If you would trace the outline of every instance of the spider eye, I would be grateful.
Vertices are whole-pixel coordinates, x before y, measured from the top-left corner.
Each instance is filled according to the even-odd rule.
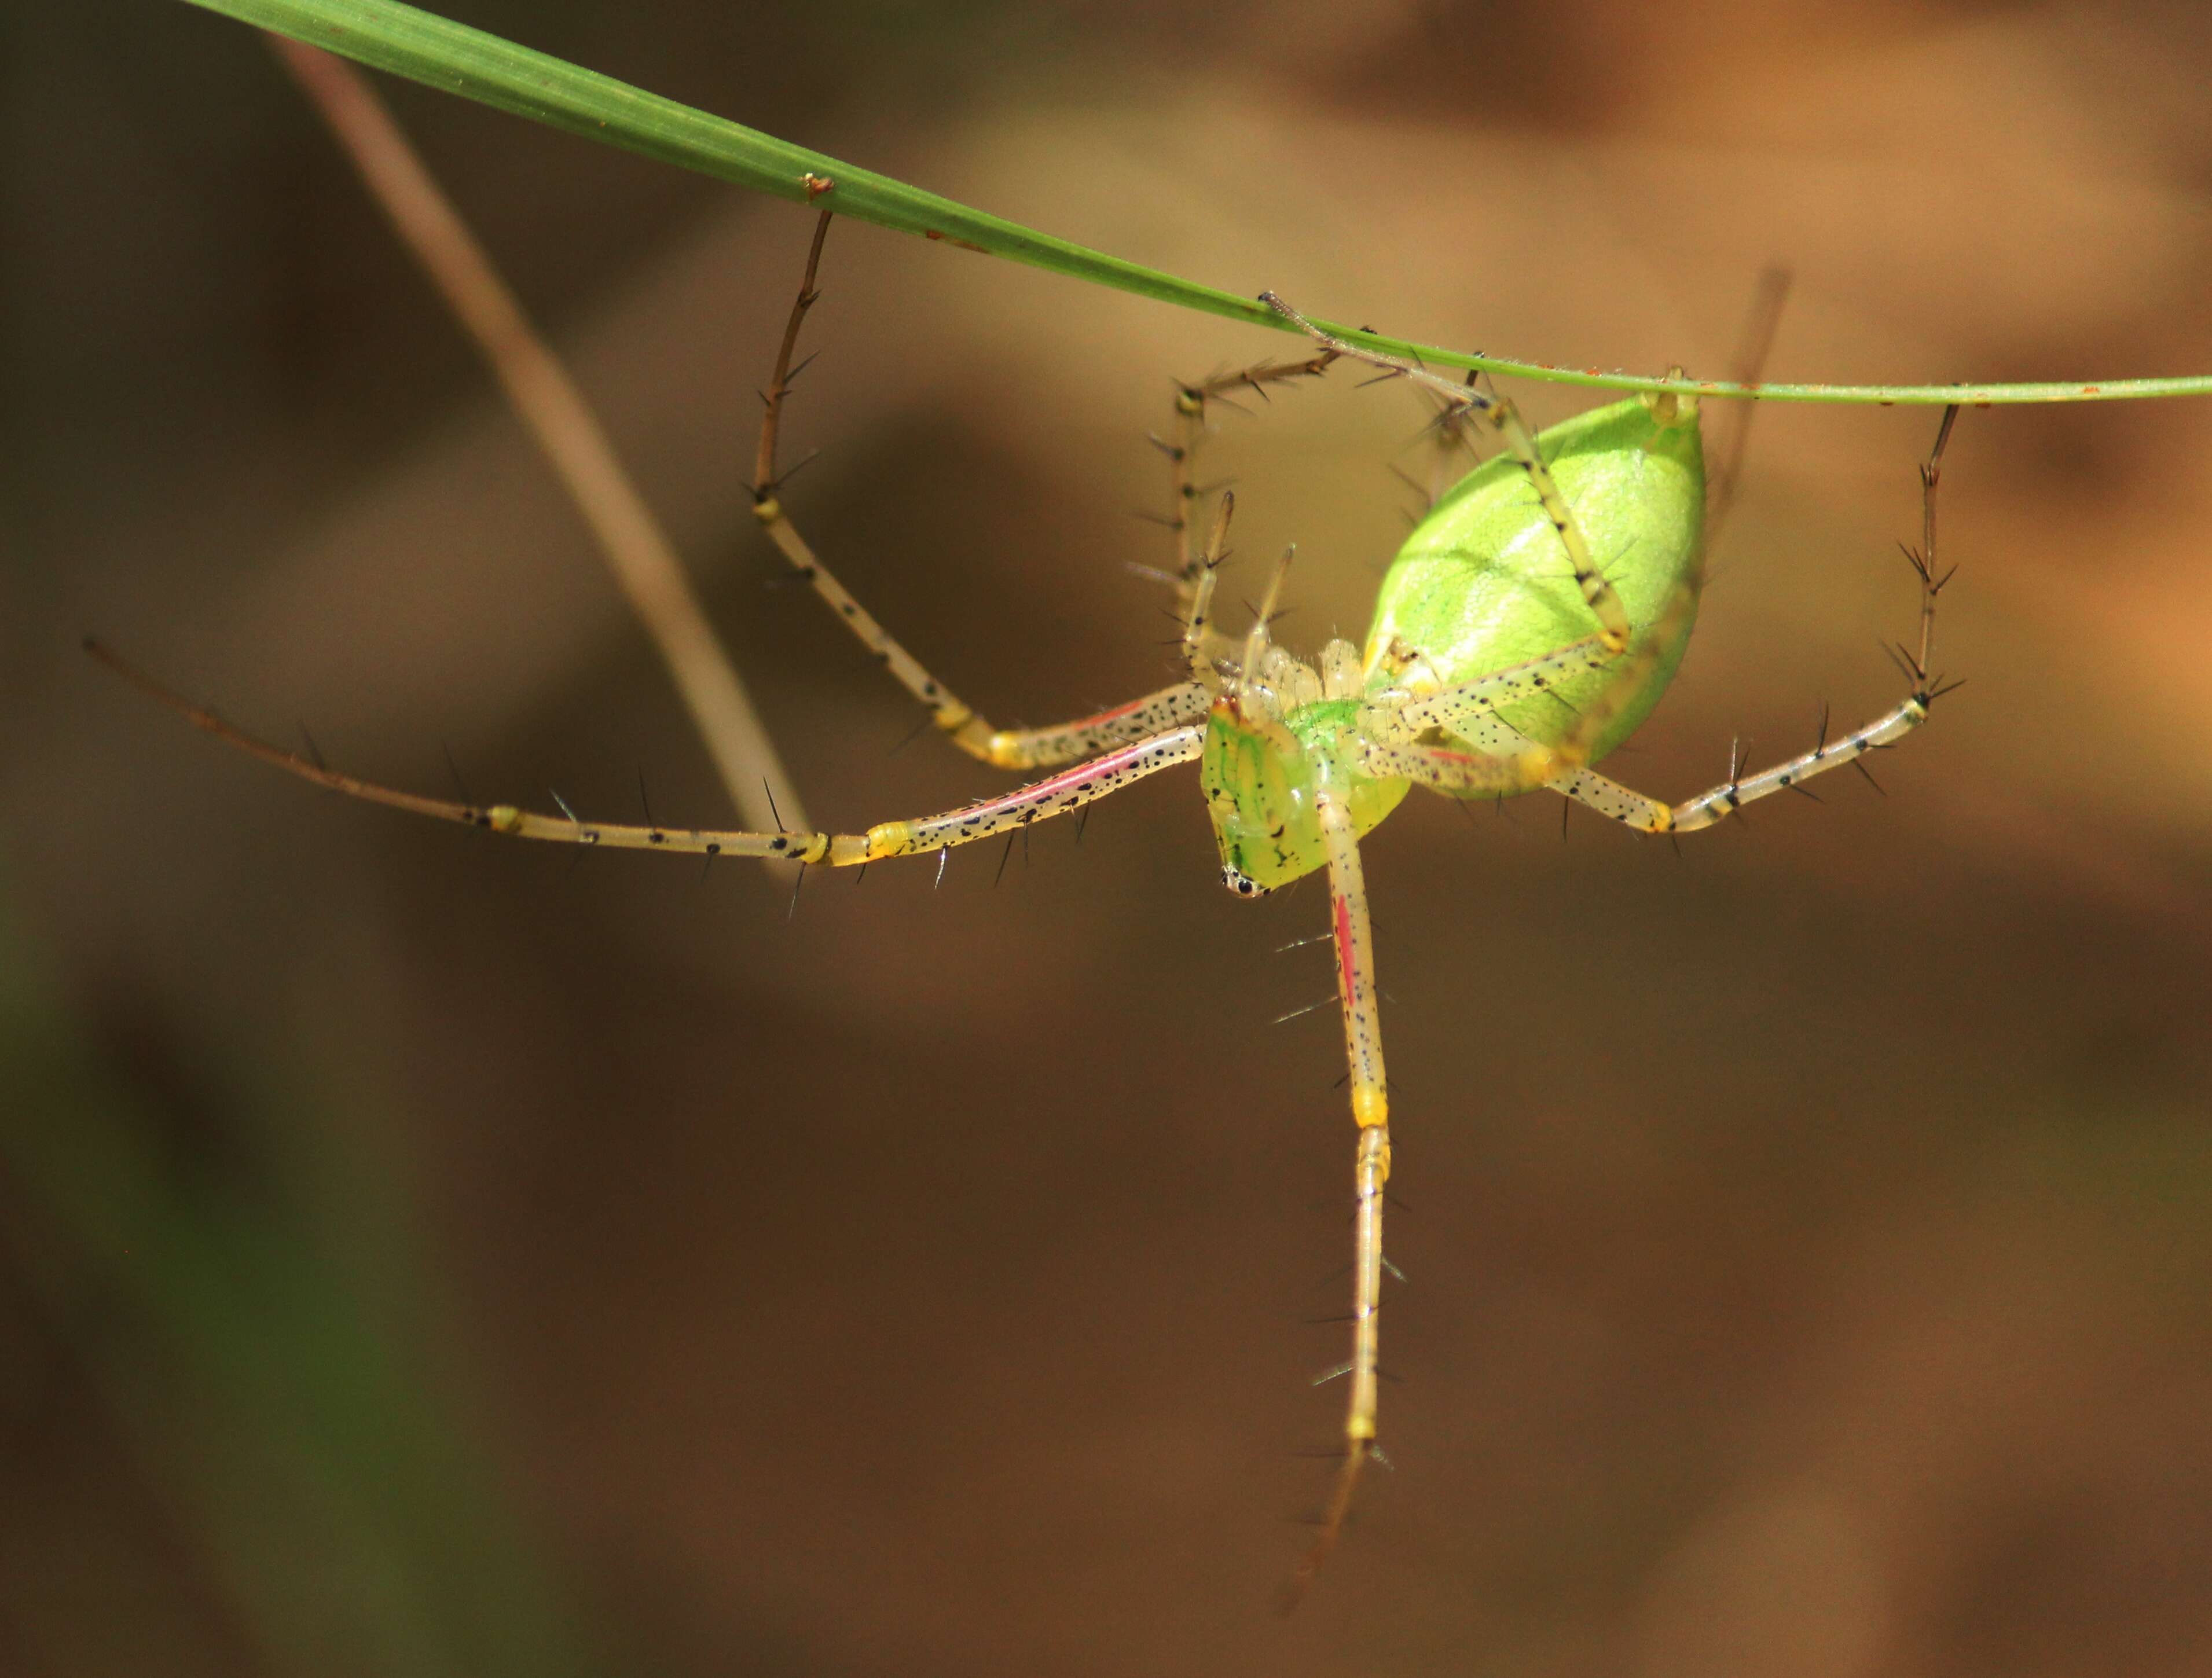
[[[1250,878],[1231,866],[1224,866],[1222,872],[1223,883],[1233,892],[1242,897],[1253,897],[1262,895],[1265,889]]]

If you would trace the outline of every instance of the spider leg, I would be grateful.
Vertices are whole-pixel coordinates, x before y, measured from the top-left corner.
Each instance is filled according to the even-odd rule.
[[[1317,1574],[1341,1534],[1365,1461],[1376,1453],[1379,1340],[1384,1195],[1391,1162],[1386,1077],[1382,1045],[1370,919],[1348,794],[1333,781],[1325,781],[1316,799],[1316,813],[1327,847],[1333,933],[1338,960],[1339,997],[1343,1014],[1352,1114],[1358,1128],[1352,1313],[1352,1356],[1344,1371],[1349,1383],[1345,1426],[1346,1450],[1320,1531],[1293,1576],[1288,1601],[1294,1606]]]
[[[1334,353],[1364,362],[1447,396],[1459,410],[1493,434],[1521,466],[1561,541],[1583,599],[1599,622],[1602,643],[1616,655],[1627,649],[1631,630],[1626,607],[1597,568],[1582,530],[1536,447],[1535,439],[1510,399],[1490,395],[1472,386],[1458,383],[1398,358],[1362,348],[1322,329],[1272,292],[1261,294],[1260,300]]]
[[[945,686],[870,614],[823,564],[792,522],[781,498],[775,461],[781,418],[795,376],[793,358],[804,319],[818,295],[815,283],[830,216],[825,211],[818,220],[802,282],[784,333],[770,385],[763,394],[764,410],[753,489],[755,514],[769,538],[799,576],[906,690],[931,712],[935,727],[966,754],[1000,769],[1019,770],[1067,763],[1201,718],[1211,699],[1207,690],[1194,683],[1180,683],[1104,712],[1056,726],[1034,730],[1000,730]]]
[[[1505,704],[1539,696],[1563,682],[1609,664],[1615,655],[1607,649],[1601,636],[1592,635],[1538,658],[1429,694],[1380,702],[1363,707],[1357,718],[1361,729],[1373,738],[1393,741],[1413,741],[1431,728],[1464,738],[1467,726]]]
[[[1584,769],[1553,784],[1555,789],[1623,824],[1646,832],[1692,832],[1715,824],[1746,803],[1785,790],[1802,790],[1804,781],[1897,743],[1926,720],[1934,701],[1950,690],[1931,669],[1935,613],[1938,597],[1952,574],[1939,569],[1936,556],[1936,501],[1942,461],[1958,411],[1956,406],[1947,408],[1932,453],[1919,469],[1923,488],[1923,530],[1921,547],[1904,550],[1920,585],[1920,631],[1917,652],[1899,645],[1892,654],[1911,684],[1906,696],[1887,712],[1836,741],[1828,741],[1824,718],[1820,739],[1814,749],[1755,775],[1743,775],[1733,763],[1729,781],[1672,807]]]
[[[1163,769],[1200,757],[1205,731],[1197,726],[1181,726],[1123,745],[1011,793],[930,817],[879,824],[860,834],[684,829],[644,824],[589,823],[566,811],[553,816],[507,805],[480,806],[427,797],[353,776],[260,739],[173,692],[96,642],[86,642],[87,652],[204,732],[273,766],[314,784],[368,801],[513,837],[606,848],[658,850],[695,854],[758,857],[836,866],[862,865],[882,858],[930,853],[1006,834],[1084,806]]]
[[[1214,404],[1236,407],[1235,393],[1246,392],[1267,400],[1267,386],[1322,375],[1337,356],[1331,350],[1303,359],[1256,363],[1194,382],[1176,384],[1174,441],[1152,439],[1169,461],[1172,516],[1164,520],[1175,536],[1175,564],[1170,577],[1176,587],[1179,610],[1188,621],[1201,577],[1219,562],[1218,541],[1202,550],[1194,544],[1205,500],[1211,489],[1196,480],[1195,467],[1203,442],[1211,434],[1209,413]],[[1208,661],[1218,649],[1213,639],[1201,633],[1197,651]]]
[[[1434,696],[1389,697],[1360,708],[1352,744],[1359,768],[1369,775],[1410,780],[1449,793],[1512,794],[1559,783],[1583,770],[1598,739],[1642,687],[1664,648],[1675,644],[1696,604],[1694,581],[1678,585],[1641,642],[1624,656],[1614,655],[1602,634]],[[1612,673],[1596,696],[1582,706],[1572,726],[1553,744],[1540,743],[1498,721],[1490,711],[1494,703],[1540,694],[1558,676],[1607,666]],[[1443,724],[1445,715],[1453,719],[1450,729],[1468,747],[1425,745],[1417,737]]]

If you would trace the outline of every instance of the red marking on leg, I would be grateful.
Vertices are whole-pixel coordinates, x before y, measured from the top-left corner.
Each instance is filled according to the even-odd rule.
[[[1149,696],[1140,698],[1067,725],[1062,732],[1072,733],[1111,722],[1141,709],[1153,702]]]
[[[1340,964],[1340,997],[1348,1006],[1354,998],[1354,971],[1352,963],[1352,934],[1348,899],[1340,895],[1333,899],[1334,934]]]
[[[1114,778],[1143,763],[1148,756],[1160,748],[1159,738],[1130,743],[1000,797],[961,808],[952,815],[994,815],[1039,806],[1066,792],[1095,782],[1111,787]]]

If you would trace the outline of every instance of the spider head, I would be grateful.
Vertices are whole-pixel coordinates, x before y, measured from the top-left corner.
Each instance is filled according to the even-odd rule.
[[[1224,885],[1234,894],[1249,898],[1265,894],[1269,888],[1262,886],[1232,864],[1225,864],[1221,871]]]
[[[1314,803],[1327,766],[1339,784],[1348,786],[1356,830],[1364,835],[1391,812],[1407,790],[1407,781],[1371,779],[1346,766],[1359,700],[1325,699],[1279,711],[1265,691],[1249,689],[1221,694],[1209,714],[1200,776],[1228,888],[1241,897],[1255,897],[1327,866],[1327,853]]]

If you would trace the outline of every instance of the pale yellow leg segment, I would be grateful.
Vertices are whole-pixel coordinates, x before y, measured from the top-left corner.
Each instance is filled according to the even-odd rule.
[[[1214,666],[1212,645],[1211,612],[1225,534],[1234,513],[1234,494],[1224,491],[1204,557],[1195,577],[1189,580],[1183,603],[1184,632],[1182,644],[1184,662],[1194,684],[1200,684],[1210,692],[1218,688],[1218,675]]]
[[[1582,596],[1600,624],[1601,640],[1616,655],[1627,648],[1631,628],[1625,605],[1596,568],[1585,538],[1536,446],[1534,437],[1510,401],[1453,381],[1394,356],[1361,348],[1319,327],[1272,292],[1261,294],[1260,301],[1337,355],[1355,359],[1415,381],[1445,396],[1494,435],[1521,466],[1559,538]]]
[[[880,824],[869,830],[866,860],[928,852],[976,841],[1069,812],[1166,768],[1200,758],[1203,749],[1204,727],[1188,725],[1109,751],[1012,793],[941,815],[915,821]]]
[[[1295,759],[1304,750],[1279,719],[1288,708],[1273,690],[1268,678],[1295,666],[1297,661],[1272,647],[1269,628],[1295,550],[1287,548],[1279,561],[1261,599],[1254,623],[1245,637],[1236,684],[1244,723],[1267,738],[1276,751]],[[1263,696],[1258,690],[1269,689]],[[1269,668],[1279,662],[1279,669]]]
[[[1390,1168],[1387,1079],[1382,1055],[1371,929],[1355,830],[1347,799],[1340,785],[1327,784],[1316,796],[1316,813],[1327,846],[1334,939],[1350,1077],[1351,1103],[1358,1134],[1355,1165],[1355,1207],[1351,1359],[1341,1371],[1350,1381],[1345,1426],[1346,1452],[1318,1536],[1295,1572],[1291,1601],[1303,1595],[1340,1539],[1364,1462],[1376,1450],[1384,1195]]]
[[[1531,744],[1517,752],[1492,752],[1418,744],[1362,741],[1358,748],[1360,768],[1370,777],[1405,780],[1454,795],[1483,794],[1503,797],[1529,792],[1551,784],[1558,773],[1557,759],[1549,749]]]
[[[1214,629],[1210,621],[1211,573],[1223,556],[1221,538],[1232,496],[1224,489],[1211,537],[1203,551],[1194,543],[1208,489],[1196,480],[1195,467],[1203,442],[1210,434],[1209,410],[1216,401],[1234,406],[1232,392],[1247,392],[1267,401],[1268,386],[1321,375],[1336,357],[1327,350],[1302,360],[1259,363],[1191,384],[1176,384],[1174,442],[1154,435],[1152,441],[1170,461],[1172,515],[1164,520],[1175,536],[1175,564],[1167,579],[1176,588],[1179,610],[1190,629],[1186,636],[1186,658],[1194,679],[1212,685],[1216,679],[1216,661],[1234,645]]]
[[[1168,521],[1176,538],[1176,579],[1187,610],[1190,592],[1197,584],[1202,562],[1194,543],[1201,502],[1208,491],[1195,478],[1194,469],[1201,445],[1208,434],[1208,408],[1215,401],[1226,401],[1232,392],[1247,391],[1267,400],[1267,386],[1321,375],[1336,357],[1331,350],[1302,360],[1259,363],[1193,384],[1177,384],[1176,401],[1176,442],[1154,440],[1170,460],[1173,515]]]
[[[1394,701],[1386,699],[1362,708],[1357,720],[1362,730],[1381,739],[1411,741],[1432,728],[1463,737],[1462,729],[1470,720],[1507,704],[1541,696],[1562,683],[1608,665],[1615,655],[1599,636],[1592,635],[1552,654],[1430,694]]]
[[[1693,588],[1677,587],[1638,651],[1617,659],[1596,636],[1443,694],[1381,702],[1361,709],[1354,746],[1361,769],[1371,776],[1407,779],[1449,793],[1509,795],[1559,782],[1580,770],[1606,728],[1647,678],[1661,648],[1675,643],[1681,625],[1696,605]],[[1528,698],[1558,675],[1609,665],[1613,672],[1604,689],[1577,714],[1574,726],[1553,744],[1538,743],[1497,721],[1488,702],[1476,703],[1466,696],[1492,682],[1504,697]],[[1481,737],[1472,750],[1419,744],[1416,738],[1448,714],[1454,717],[1452,733]]]
[[[864,834],[696,830],[582,820],[566,810],[556,816],[507,805],[479,806],[414,794],[337,771],[246,733],[215,713],[185,700],[94,642],[87,641],[87,652],[205,732],[271,765],[327,789],[404,811],[518,838],[609,848],[775,859],[840,866],[967,844],[1070,812],[1164,769],[1198,759],[1203,749],[1204,729],[1188,725],[1116,749],[1007,794],[939,815],[878,824]]]
[[[1672,807],[1585,769],[1556,785],[1555,789],[1623,824],[1647,832],[1692,832],[1714,825],[1742,806],[1781,791],[1796,789],[1814,776],[1844,765],[1900,739],[1927,720],[1931,696],[1917,692],[1883,716],[1838,740],[1821,743],[1810,751],[1753,775],[1732,775],[1729,781]]]
[[[817,223],[801,288],[787,322],[765,402],[754,487],[756,518],[787,562],[870,653],[915,699],[930,709],[936,727],[964,753],[999,768],[1015,771],[1065,763],[1203,717],[1211,696],[1190,683],[1178,684],[1114,709],[1062,725],[1032,730],[1000,731],[942,684],[868,612],[822,563],[792,523],[777,494],[776,443],[781,411],[793,382],[792,360],[804,318],[819,295],[814,285],[830,215],[824,213]]]
[[[1647,832],[1691,832],[1711,827],[1745,804],[1782,791],[1801,789],[1805,781],[1898,742],[1926,720],[1934,700],[1948,690],[1932,672],[1933,630],[1937,599],[1951,574],[1937,570],[1936,555],[1936,498],[1942,459],[1959,410],[1947,408],[1932,453],[1919,470],[1923,487],[1923,532],[1922,546],[1904,550],[1920,583],[1920,633],[1917,654],[1899,646],[1893,656],[1912,685],[1906,697],[1886,714],[1835,742],[1828,741],[1824,716],[1820,739],[1813,750],[1758,774],[1743,775],[1732,765],[1729,781],[1672,807],[1583,769],[1553,784],[1557,790],[1618,821]]]

